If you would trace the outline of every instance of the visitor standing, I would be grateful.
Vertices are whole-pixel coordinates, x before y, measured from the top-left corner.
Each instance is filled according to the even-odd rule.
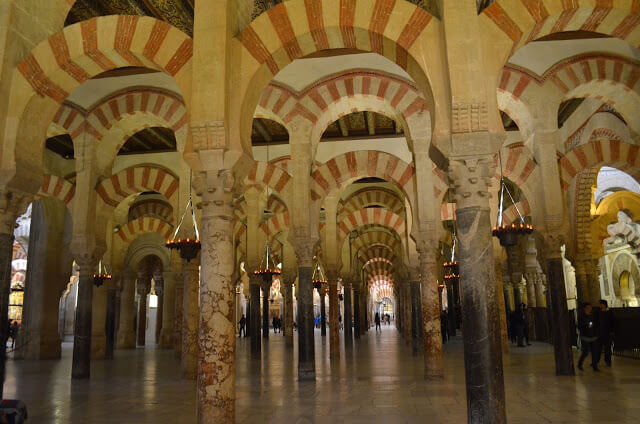
[[[599,302],[600,309],[598,313],[599,339],[598,337],[598,359],[603,349],[604,351],[604,362],[609,368],[611,365],[611,354],[612,338],[614,334],[614,321],[613,312],[608,307],[608,302],[602,298]]]
[[[246,319],[244,313],[241,317],[241,318],[239,321],[239,337],[242,337],[244,331],[244,333],[245,337],[246,335],[246,329],[245,327],[246,323]]]
[[[582,352],[578,362],[578,367],[582,372],[583,368],[582,364],[590,352],[591,353],[592,361],[591,365],[594,371],[598,371],[597,363],[598,359],[598,354],[597,350],[598,346],[597,342],[599,331],[598,333],[597,323],[593,314],[591,304],[585,303],[583,306],[583,310],[579,317],[579,325],[581,345]]]
[[[375,317],[375,327],[376,331],[380,330],[381,332],[381,320],[379,312],[376,312]]]

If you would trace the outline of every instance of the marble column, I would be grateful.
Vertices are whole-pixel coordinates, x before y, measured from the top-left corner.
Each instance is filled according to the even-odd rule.
[[[589,293],[590,302],[594,307],[598,305],[599,301],[602,297],[600,286],[599,273],[599,259],[589,259],[587,263],[587,285]]]
[[[93,276],[97,261],[94,257],[88,255],[83,257],[77,257],[76,261],[79,271],[77,301],[75,318],[73,354],[72,365],[72,379],[88,379],[90,375],[91,342],[92,318]]]
[[[151,274],[139,274],[136,289],[138,297],[137,331],[137,346],[141,346],[144,347],[146,342],[146,333],[147,317],[146,313],[147,309],[147,296],[150,290],[151,278]]]
[[[313,272],[313,252],[314,244],[306,234],[305,231],[301,231],[304,236],[298,236],[293,244],[297,255],[298,273],[298,294],[297,298],[298,314],[298,380],[315,380],[315,356],[314,333],[313,290],[312,278]]]
[[[175,306],[175,283],[178,276],[176,272],[172,271],[164,271],[163,276],[163,283],[164,281],[162,304],[163,302],[162,324],[160,334],[160,346],[163,348],[173,348],[174,334]]]
[[[422,305],[423,351],[425,366],[425,373],[424,375],[426,379],[439,379],[444,377],[442,349],[442,338],[440,318],[440,306],[438,286],[438,265],[436,261],[437,250],[431,246],[438,246],[435,239],[424,236],[418,239],[418,250],[420,279],[421,305]]]
[[[500,320],[500,325],[501,343],[503,354],[509,354],[509,342],[505,296],[504,284],[503,283],[502,264],[500,260],[495,260],[495,276],[497,296],[497,300],[499,308]]]
[[[421,342],[421,335],[420,333],[421,327],[420,323],[423,318],[420,312],[421,293],[420,292],[420,281],[411,281],[410,284],[411,308],[412,331],[411,336],[411,343],[413,355],[416,356],[420,354],[422,349]],[[436,297],[436,303],[437,301],[437,295]]]
[[[326,297],[326,292],[325,287],[321,287],[318,291],[319,292],[320,304],[321,326],[321,336],[324,337],[326,336],[326,301],[325,303]]]
[[[183,309],[184,297],[184,276],[181,274],[182,280],[180,281],[176,281],[174,292],[174,322],[173,320],[174,328],[174,332],[173,345],[176,358],[182,358],[182,325],[184,317]]]
[[[344,288],[344,332],[345,346],[350,346],[353,341],[353,329],[352,306],[352,284],[350,280],[342,280],[345,281]]]
[[[163,280],[156,280],[155,288],[155,292],[157,297],[157,306],[156,323],[155,336],[156,344],[160,345],[160,336],[164,322],[164,284]]]
[[[361,320],[360,315],[361,311],[360,306],[361,305],[360,298],[360,290],[355,288],[354,287],[353,294],[353,305],[354,311],[353,309],[354,331],[354,337],[356,340],[360,339],[361,333]]]
[[[104,283],[102,286],[93,288],[92,306],[92,321],[91,344],[91,359],[104,359],[106,352],[106,326],[108,289],[109,283]]]
[[[338,280],[335,276],[329,280],[329,303],[330,325],[330,358],[339,358],[340,356],[339,319],[338,321],[339,310],[338,287]]]
[[[116,295],[117,291],[115,287],[108,287],[107,291],[105,325],[105,348],[104,359],[113,359],[115,340],[116,314]]]
[[[293,274],[286,271],[282,278],[284,294],[284,333],[286,346],[293,346],[293,289],[292,285],[294,279]]]
[[[230,424],[235,422],[235,351],[236,341],[234,309],[235,283],[232,277],[234,273],[233,218],[232,192],[233,178],[230,171],[208,172],[203,176],[207,179],[206,189],[202,194],[202,241],[200,297],[200,318],[198,332],[198,424],[209,423]]]
[[[269,336],[269,300],[270,290],[272,282],[272,278],[269,274],[269,276],[263,276],[262,281],[262,319],[262,337],[268,340]]]
[[[136,343],[136,339],[134,323],[135,297],[135,275],[130,273],[125,273],[123,276],[122,289],[120,300],[120,319],[117,338],[117,348],[122,349],[130,349],[135,348]]]
[[[198,264],[197,259],[193,259],[189,262],[183,260],[183,276],[184,280],[183,301],[182,339],[181,360],[181,372],[182,378],[186,379],[195,380],[197,375],[198,351],[198,316],[199,310],[198,303],[199,281]]]
[[[555,362],[556,368],[556,375],[573,375],[575,374],[571,344],[572,339],[567,301],[561,252],[562,241],[560,231],[549,232],[544,234],[546,255],[547,279],[550,303],[550,311],[551,315]]]
[[[15,216],[12,223],[3,228],[4,232],[0,232],[0,325],[0,341],[6,345],[6,341],[8,337],[8,308],[11,279],[11,265],[13,253],[13,228],[15,221]],[[4,384],[5,370],[6,349],[0,349],[0,379],[0,395],[3,391],[1,386]]]
[[[492,153],[483,156],[451,158],[449,170],[457,205],[456,212],[458,231],[460,263],[460,291],[462,307],[462,325],[463,331],[468,423],[491,423],[498,424],[506,422],[504,379],[503,373],[500,324],[492,245],[491,223],[489,201],[489,186],[495,167]],[[483,137],[484,135],[469,134],[465,137]],[[460,143],[468,142],[461,136]]]
[[[403,284],[402,288],[403,296],[404,312],[403,323],[405,342],[410,346],[412,346],[413,324],[412,309],[413,311],[413,304],[411,296],[411,285],[408,281]]]
[[[251,351],[253,357],[261,357],[261,336],[260,332],[261,324],[260,301],[261,281],[261,277],[252,274],[250,277],[250,305],[249,303],[250,311],[249,315],[250,325],[250,333]]]

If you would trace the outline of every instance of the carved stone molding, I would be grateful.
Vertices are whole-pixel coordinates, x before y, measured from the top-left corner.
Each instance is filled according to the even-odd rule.
[[[202,123],[191,125],[191,130],[193,147],[195,151],[215,149],[224,149],[226,144],[226,131],[223,121],[210,121]]]
[[[452,133],[464,133],[484,131],[488,131],[488,106],[486,102],[480,103],[454,103],[452,106]]]
[[[449,166],[449,178],[453,187],[454,194],[458,209],[470,207],[476,207],[489,208],[489,201],[490,195],[489,191],[490,181],[494,174],[495,165],[493,160],[489,155],[479,157],[469,158],[451,159]]]

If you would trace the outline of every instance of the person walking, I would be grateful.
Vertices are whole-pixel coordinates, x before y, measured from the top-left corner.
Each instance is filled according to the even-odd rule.
[[[243,314],[240,319],[239,322],[239,337],[242,337],[244,331],[244,335],[246,336],[246,327],[245,329],[246,323],[246,319],[244,314]]]
[[[603,349],[604,351],[604,362],[609,368],[611,365],[611,348],[615,325],[614,321],[613,312],[608,307],[608,302],[601,298],[599,302],[598,323],[599,328],[598,347],[598,360]]]
[[[12,340],[12,344],[11,346],[12,350],[14,348],[16,339],[17,339],[20,328],[20,326],[17,320],[14,320],[11,327],[11,332],[10,332]]]
[[[590,303],[585,303],[583,306],[583,311],[580,315],[578,320],[580,333],[581,347],[582,352],[578,362],[578,366],[579,370],[583,371],[583,362],[591,352],[592,361],[591,365],[594,371],[599,371],[597,366],[598,356],[598,333],[597,323],[592,312],[592,307]]]
[[[376,312],[375,317],[375,325],[376,333],[379,329],[381,332],[381,320],[379,312]]]

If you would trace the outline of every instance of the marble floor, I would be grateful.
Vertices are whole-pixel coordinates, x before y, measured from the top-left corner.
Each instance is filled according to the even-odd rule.
[[[238,339],[237,392],[237,423],[278,423],[295,424],[318,423],[342,424],[351,423],[466,423],[466,409],[462,343],[459,338],[445,345],[445,379],[439,383],[424,382],[422,357],[413,357],[394,327],[384,327],[381,333],[370,331],[350,350],[343,353],[339,362],[330,363],[328,341],[316,329],[316,357],[317,379],[315,383],[297,383],[296,378],[296,359],[294,351],[286,348],[282,337],[272,334],[263,351],[263,361],[250,360],[248,339]],[[195,423],[195,383],[179,380],[179,361],[171,351],[152,348],[117,351],[112,361],[93,361],[91,381],[70,381],[72,348],[65,344],[61,361],[8,361],[5,398],[22,398],[27,404],[30,417],[27,423],[44,424],[54,423],[93,424],[120,423]],[[508,422],[512,424],[563,423],[640,423],[640,361],[616,357],[612,368],[602,367],[600,374],[586,369],[574,377],[555,377],[552,348],[548,345],[535,344],[523,349],[513,348],[511,354],[505,358],[505,378]]]

